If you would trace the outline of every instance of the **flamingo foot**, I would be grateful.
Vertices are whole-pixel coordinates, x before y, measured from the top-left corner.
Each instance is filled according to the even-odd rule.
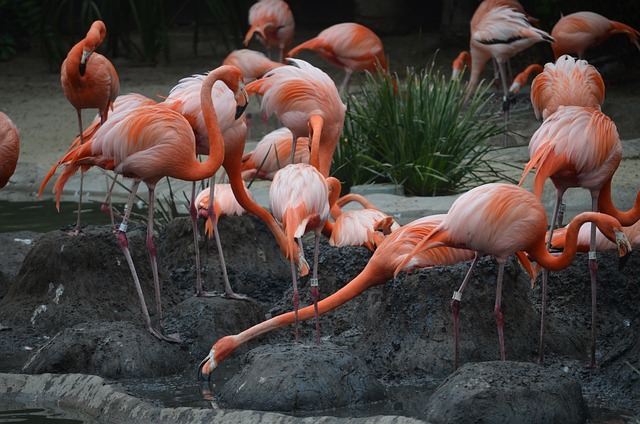
[[[183,341],[178,333],[176,333],[168,335],[164,335],[154,328],[150,326],[147,326],[147,330],[155,337],[162,341],[165,341],[173,343],[180,343]]]
[[[244,300],[248,301],[251,300],[249,296],[242,294],[236,293],[232,291],[228,292],[224,292],[226,293],[223,295],[224,298],[229,299],[240,300]]]

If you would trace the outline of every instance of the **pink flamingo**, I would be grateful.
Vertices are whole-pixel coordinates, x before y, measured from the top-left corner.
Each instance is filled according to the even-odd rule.
[[[73,46],[61,66],[61,84],[65,95],[71,104],[76,109],[81,145],[84,141],[82,118],[81,109],[97,108],[102,123],[107,119],[109,110],[119,93],[119,79],[115,68],[107,58],[95,52],[106,36],[106,27],[102,21],[98,20],[93,22],[84,39]],[[73,234],[79,234],[81,230],[81,213],[83,182],[83,174],[81,174],[76,228]]]
[[[631,249],[618,221],[608,215],[588,212],[578,215],[569,225],[568,240],[566,248],[560,256],[551,255],[545,246],[547,220],[544,208],[536,195],[520,187],[508,184],[492,183],[477,187],[461,195],[453,204],[441,223],[414,248],[396,268],[396,274],[403,270],[410,262],[413,255],[430,249],[444,246],[469,249],[476,252],[470,268],[459,289],[454,292],[452,303],[454,323],[454,335],[456,340],[455,367],[458,367],[458,318],[461,296],[480,257],[487,255],[494,256],[498,263],[498,272],[494,313],[497,323],[501,360],[505,359],[503,323],[501,308],[501,300],[504,268],[506,259],[514,253],[535,280],[535,272],[532,272],[527,254],[539,266],[552,270],[559,270],[568,267],[576,255],[576,234],[580,225],[587,221],[595,222],[604,234],[611,240],[616,242],[621,256],[626,255]]]
[[[559,106],[584,106],[600,110],[605,97],[605,87],[604,82],[599,72],[585,60],[578,60],[568,55],[563,55],[554,62],[545,64],[543,71],[536,76],[532,82],[530,95],[536,118],[545,119],[557,110]]]
[[[4,188],[15,171],[19,157],[20,144],[18,128],[6,114],[0,111],[0,188]]]
[[[470,53],[472,61],[470,78],[467,90],[467,97],[472,95],[478,84],[486,62],[492,58],[497,62],[503,89],[503,109],[505,126],[508,121],[510,103],[508,97],[508,90],[509,86],[506,65],[508,59],[538,42],[554,42],[555,40],[547,33],[532,26],[526,18],[524,14],[509,6],[496,7],[477,9],[482,12],[479,17],[473,16],[471,24]]]
[[[622,227],[622,231],[625,235],[633,248],[640,247],[640,221],[630,226],[626,226]],[[590,227],[583,225],[580,229],[577,238],[577,248],[579,252],[589,252],[590,248]],[[566,244],[567,232],[567,226],[553,231],[551,242],[551,249],[564,249]],[[597,228],[595,247],[596,251],[604,251],[616,249],[616,244],[607,239],[601,231]]]
[[[592,211],[598,211],[598,200],[600,191],[607,181],[610,181],[621,160],[623,150],[614,122],[604,114],[594,108],[575,106],[560,106],[558,110],[547,118],[532,137],[529,145],[530,159],[525,168],[520,184],[522,184],[531,169],[537,168],[533,183],[533,191],[538,200],[542,196],[545,180],[550,178],[556,189],[556,202],[550,228],[551,235],[556,224],[564,192],[570,187],[582,187],[590,191],[592,199]],[[597,260],[595,248],[595,226],[592,224],[591,247],[589,257],[589,267],[591,279],[592,301],[592,326],[591,367],[595,367],[596,284]],[[543,274],[540,354],[539,361],[543,360],[544,313],[546,308],[546,274]]]
[[[293,135],[289,129],[284,126],[265,135],[257,144],[253,151],[246,153],[242,158],[242,176],[244,180],[250,180],[256,178],[267,180],[272,180],[275,173],[280,169],[293,162],[309,163],[309,143],[307,137],[299,137],[297,141],[295,153],[292,153]]]
[[[509,94],[516,94],[519,92],[520,88],[527,84],[527,81],[532,73],[538,74],[543,71],[543,67],[538,64],[531,64],[521,72],[515,77],[509,89]]]
[[[384,240],[373,254],[361,273],[335,293],[318,302],[318,314],[323,314],[335,309],[358,296],[369,288],[383,284],[393,278],[396,268],[407,256],[420,241],[425,237],[441,222],[444,215],[434,215],[421,218],[405,225],[393,232]],[[267,320],[235,335],[224,336],[214,344],[209,353],[200,364],[198,370],[198,378],[210,374],[218,365],[238,348],[256,337],[278,328],[294,323],[300,320],[306,320],[315,316],[315,306],[310,306],[299,310],[297,316],[295,312],[286,313]],[[473,258],[473,252],[465,249],[457,249],[446,247],[439,247],[426,251],[422,251],[409,258],[409,261],[402,271],[408,271],[415,268],[427,268],[440,265],[451,265]]]
[[[551,45],[556,59],[565,54],[576,53],[579,58],[584,58],[585,51],[602,43],[611,36],[618,33],[625,34],[634,45],[640,50],[640,32],[633,28],[625,24],[615,21],[610,20],[603,16],[593,12],[587,11],[580,11],[562,17],[554,26],[551,32],[551,36],[556,39],[556,43]]]
[[[232,66],[222,66],[210,72],[202,83],[201,96],[202,109],[209,139],[209,156],[203,163],[196,159],[196,141],[192,127],[185,117],[164,104],[145,106],[136,109],[115,114],[98,129],[91,140],[68,153],[61,161],[67,164],[65,170],[58,178],[54,186],[57,205],[65,183],[78,169],[96,165],[134,179],[124,218],[117,232],[117,237],[132,273],[148,331],[161,340],[178,341],[175,337],[165,336],[152,326],[134,265],[128,247],[126,231],[132,204],[140,182],[144,181],[149,190],[149,209],[147,233],[147,245],[153,273],[156,302],[160,324],[162,315],[155,245],[153,239],[154,188],[158,181],[166,176],[191,181],[198,181],[213,176],[222,164],[224,148],[220,128],[211,95],[212,87],[217,80],[222,80],[232,92],[241,95],[246,99],[240,70]],[[244,109],[245,103],[239,103],[238,118]],[[213,196],[213,185],[209,195]]]
[[[234,120],[233,107],[235,100],[233,94],[221,82],[213,87],[213,100],[221,127],[224,144],[224,157],[222,166],[226,172],[229,182],[239,204],[250,213],[258,217],[270,228],[286,258],[297,262],[301,274],[305,276],[308,271],[303,262],[299,260],[299,253],[297,246],[293,246],[294,250],[289,252],[290,247],[282,230],[270,213],[248,196],[242,177],[242,158],[244,154],[247,127],[245,118]],[[196,134],[196,149],[199,154],[206,154],[208,147],[207,128],[197,98],[204,76],[199,75],[182,79],[178,85],[171,91],[166,101],[177,104],[173,107],[187,117]],[[190,209],[194,231],[194,243],[198,242],[195,207]],[[201,277],[198,273],[199,288],[201,288]],[[191,198],[195,199],[195,184]],[[215,235],[217,224],[213,219]],[[198,250],[196,251],[196,259],[199,264]],[[199,295],[208,295],[199,290]],[[212,197],[209,202],[214,202]]]
[[[301,253],[301,260],[304,260],[301,237],[308,232],[313,232],[315,237],[313,271],[310,283],[313,302],[317,311],[318,295],[317,267],[319,250],[319,236],[329,216],[331,204],[335,203],[340,192],[340,182],[332,177],[325,178],[316,168],[308,164],[299,163],[287,165],[276,173],[269,190],[270,205],[274,216],[281,223],[290,245],[294,245],[297,238]],[[293,261],[291,261],[293,288],[293,301],[294,311],[297,315],[299,300],[296,272]],[[316,342],[320,343],[319,317],[316,312]],[[296,342],[298,339],[298,330],[296,325],[295,330]]]
[[[274,112],[279,119],[292,133],[294,138],[292,152],[296,152],[296,141],[298,137],[309,136],[311,149],[310,156],[310,164],[317,168],[325,178],[329,176],[332,158],[343,128],[346,106],[342,101],[335,84],[328,75],[319,69],[300,59],[289,59],[294,66],[286,66],[274,69],[267,73],[264,78],[249,83],[246,87],[248,93],[262,95],[261,109],[269,116]]]
[[[222,64],[229,65],[233,65],[239,68],[242,72],[245,83],[248,83],[256,79],[262,78],[269,70],[286,65],[282,63],[273,61],[266,57],[263,53],[248,49],[233,50],[224,60]]]
[[[340,91],[344,93],[348,88],[350,78],[353,72],[369,71],[373,73],[381,70],[386,72],[388,68],[383,46],[379,37],[371,30],[363,25],[355,23],[341,23],[329,27],[320,32],[317,36],[289,50],[288,56],[293,57],[303,50],[311,50],[327,61],[345,70],[345,76],[341,86]]]
[[[157,104],[154,100],[140,94],[133,93],[118,96],[113,103],[113,110],[112,114],[127,111],[131,111],[140,106]],[[111,193],[115,185],[117,174],[115,174],[111,185],[108,187],[106,196],[102,207],[102,211],[110,215],[112,229],[115,229],[114,216],[111,201]],[[90,125],[84,130],[82,138],[85,142],[91,140],[102,123],[102,116],[98,113]],[[59,166],[63,165],[61,158],[52,167],[44,177],[38,193],[38,198],[40,197],[48,182],[53,176]],[[67,151],[70,152],[81,144],[81,138],[79,135],[72,143]]]
[[[453,80],[458,79],[465,68],[471,69],[471,57],[469,51],[461,51],[452,63],[452,70],[451,79]]]
[[[329,244],[336,247],[345,246],[364,246],[373,252],[380,245],[387,235],[400,228],[400,225],[391,217],[385,213],[379,210],[370,208],[365,209],[344,211],[335,219],[329,240]]]
[[[266,48],[269,54],[272,46],[278,49],[280,62],[284,62],[284,53],[289,47],[293,39],[295,27],[294,17],[288,4],[282,0],[260,0],[252,5],[249,10],[248,20],[250,27],[245,36],[244,43],[246,47],[255,33],[258,39]]]

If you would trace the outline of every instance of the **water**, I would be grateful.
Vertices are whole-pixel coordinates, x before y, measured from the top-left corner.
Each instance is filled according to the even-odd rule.
[[[77,219],[77,202],[60,202],[60,213],[56,209],[54,201],[41,201],[19,202],[0,201],[0,233],[23,231],[32,231],[42,233],[69,227],[74,227]],[[110,217],[101,211],[101,203],[83,203],[82,216],[82,224],[105,225],[110,223]],[[146,223],[146,209],[134,206],[134,212],[143,215]],[[122,211],[122,205],[116,206]]]
[[[8,403],[0,402],[0,423],[48,424],[64,424],[91,423],[96,422],[87,417],[74,411],[56,406],[36,406],[19,403]]]

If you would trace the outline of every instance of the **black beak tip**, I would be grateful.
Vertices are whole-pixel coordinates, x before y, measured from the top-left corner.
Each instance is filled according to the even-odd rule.
[[[81,76],[84,76],[86,69],[86,64],[82,63],[79,66],[79,72]]]
[[[244,112],[248,105],[248,103],[246,104],[241,106],[237,106],[236,110],[235,117],[236,120],[240,118]]]

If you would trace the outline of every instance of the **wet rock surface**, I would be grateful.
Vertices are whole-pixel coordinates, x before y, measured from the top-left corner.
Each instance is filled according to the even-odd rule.
[[[163,288],[164,333],[180,333],[182,344],[162,343],[146,332],[132,279],[118,243],[108,227],[88,228],[83,236],[73,237],[60,231],[48,232],[32,244],[0,305],[0,323],[9,329],[0,332],[0,371],[14,373],[71,373],[96,374],[129,387],[126,380],[135,376],[184,375],[195,386],[195,369],[217,339],[237,333],[267,318],[291,310],[291,276],[288,262],[282,258],[274,239],[255,217],[225,217],[219,222],[228,267],[257,263],[255,258],[245,262],[241,252],[260,249],[269,258],[260,262],[260,269],[243,273],[241,290],[232,279],[234,289],[252,296],[252,301],[194,297],[195,260],[186,252],[192,240],[188,218],[178,218],[156,237]],[[299,378],[309,391],[322,378],[344,389],[349,367],[340,369],[340,357],[363,364],[365,378],[372,377],[384,388],[388,402],[399,387],[430,387],[421,396],[397,401],[384,414],[428,420],[428,397],[453,371],[453,341],[450,302],[452,292],[459,287],[469,264],[404,273],[383,285],[371,288],[350,302],[320,317],[321,338],[320,350],[304,348],[315,344],[315,320],[300,322],[300,344],[292,350],[301,356],[295,358],[288,353],[294,339],[292,325],[280,328],[249,341],[227,359],[232,379],[238,378],[253,390],[249,404],[232,404],[228,383],[214,371],[211,396],[226,412],[270,404],[275,389],[261,389],[268,372],[286,385]],[[590,338],[591,300],[586,255],[579,254],[573,265],[564,271],[550,274],[549,310],[544,367],[533,364],[537,356],[540,298],[539,284],[532,289],[527,275],[508,262],[503,295],[507,363],[499,365],[501,378],[527,381],[532,391],[544,389],[535,378],[528,379],[522,367],[530,367],[546,377],[561,374],[578,382],[589,409],[616,410],[615,417],[640,415],[640,377],[633,367],[640,368],[639,262],[635,252],[624,270],[618,271],[615,251],[599,255],[597,369],[587,369]],[[462,299],[460,316],[461,364],[478,366],[499,358],[493,306],[495,299],[496,261],[482,259]],[[319,279],[321,299],[345,285],[362,270],[371,254],[365,248],[331,248],[323,238],[320,247]],[[152,280],[141,226],[129,235],[131,250],[155,326]],[[295,412],[325,410],[336,396],[332,391],[295,399]],[[219,259],[214,243],[200,241],[204,267],[213,267]],[[304,365],[318,360],[314,353],[336,350],[323,363],[334,368],[332,373]],[[208,272],[204,289],[223,293],[220,274]],[[266,354],[291,362],[286,369],[265,365],[257,359]],[[301,307],[311,304],[307,276],[300,280]],[[354,389],[345,393],[345,402],[357,403],[371,399]],[[211,406],[195,392],[192,403],[206,409]],[[247,228],[257,228],[254,241],[247,242]],[[306,256],[312,258],[311,241],[305,239]],[[33,318],[40,304],[48,308]],[[376,383],[366,384],[376,393]],[[143,400],[157,403],[155,399],[143,396]],[[572,405],[577,408],[581,402],[578,397]],[[181,267],[185,273],[171,273]],[[498,375],[485,370],[485,375]]]

